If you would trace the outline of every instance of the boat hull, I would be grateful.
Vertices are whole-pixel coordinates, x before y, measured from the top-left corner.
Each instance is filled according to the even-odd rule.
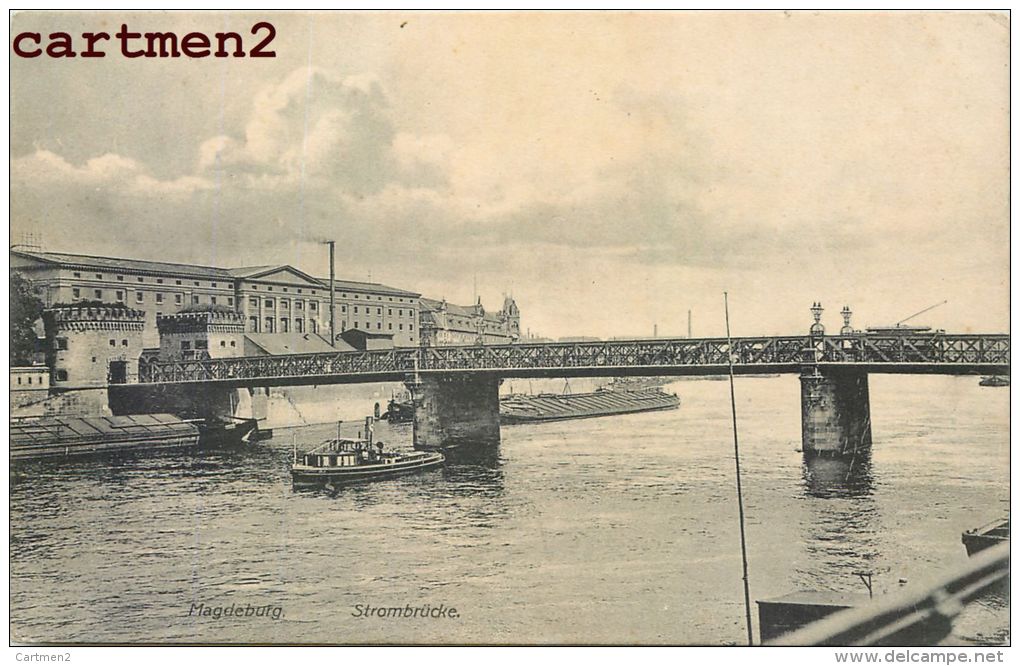
[[[408,423],[413,421],[414,417],[414,406],[412,402],[391,400],[388,405],[387,411],[381,418],[387,420],[391,423]]]
[[[432,453],[425,455],[414,456],[413,459],[381,464],[361,465],[346,467],[316,467],[304,465],[296,465],[290,470],[294,487],[318,487],[328,485],[341,486],[419,473],[442,466],[446,458],[440,453]]]
[[[1010,540],[1010,527],[1009,518],[998,520],[976,529],[966,531],[960,536],[969,557],[977,553],[993,546]]]
[[[210,419],[198,424],[200,432],[199,445],[204,448],[220,448],[235,447],[253,441],[257,441],[258,423],[257,419],[234,419],[230,420]]]

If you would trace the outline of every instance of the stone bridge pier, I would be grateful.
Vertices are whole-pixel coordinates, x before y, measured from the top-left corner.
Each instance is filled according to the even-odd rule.
[[[817,455],[844,458],[859,456],[870,452],[872,441],[868,379],[867,372],[851,369],[820,369],[815,366],[803,370],[801,376],[802,449],[805,455]]]
[[[428,376],[415,381],[405,382],[414,402],[413,442],[416,449],[454,448],[479,451],[492,448],[498,445],[500,439],[499,422],[499,388],[501,381],[498,377],[480,373],[467,373],[454,375]]]
[[[127,384],[109,386],[109,405],[113,415],[124,415],[158,413],[168,413],[202,418],[215,417],[231,417],[265,419],[268,415],[268,388],[228,388],[211,385],[151,385],[141,386]]]

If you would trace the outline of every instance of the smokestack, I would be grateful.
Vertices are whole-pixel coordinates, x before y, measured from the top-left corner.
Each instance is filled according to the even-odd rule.
[[[330,303],[329,308],[330,322],[330,346],[336,347],[335,320],[335,240],[324,241],[329,247],[330,279]]]
[[[692,320],[691,311],[689,308],[688,313],[688,339],[692,339]]]
[[[657,323],[656,323],[654,324],[653,325],[653,337],[657,338],[658,336],[658,330]]]

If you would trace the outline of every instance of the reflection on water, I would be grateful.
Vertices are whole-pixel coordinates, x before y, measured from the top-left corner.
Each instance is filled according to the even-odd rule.
[[[283,430],[251,450],[121,457],[64,464],[27,464],[11,473],[11,628],[15,641],[434,643],[578,642],[739,644],[743,639],[743,604],[727,383],[675,382],[684,405],[677,411],[503,428],[501,444],[476,457],[453,456],[443,470],[345,488],[335,494],[293,491],[289,471],[294,449],[305,450],[336,434],[335,424]],[[873,377],[871,381],[874,446],[871,457],[846,464],[824,459],[805,460],[800,449],[799,390],[796,378],[737,379],[737,392],[752,598],[763,599],[802,589],[864,592],[853,571],[874,571],[876,596],[966,561],[959,533],[997,516],[1008,496],[1008,394],[980,389],[969,379]],[[1008,596],[970,607],[954,629],[956,641],[1008,641]],[[454,604],[461,614],[457,621],[399,622],[353,617],[355,604]],[[225,622],[188,614],[198,604],[271,604],[284,608],[282,617]],[[410,449],[410,426],[379,424],[375,434],[389,448]],[[375,398],[344,407],[344,413],[370,413]],[[342,424],[343,435],[354,434],[363,421]]]
[[[872,496],[871,457],[869,453],[858,452],[853,459],[845,459],[804,454],[803,467],[805,490],[808,495],[823,501],[811,502],[810,518],[805,524],[804,542],[810,566],[797,568],[806,589],[832,589],[832,575],[840,576],[842,585],[855,585],[858,571],[880,577],[889,570],[876,570],[876,562],[880,560],[875,530],[878,524],[876,503]],[[863,592],[867,588],[856,586],[842,591]]]
[[[842,497],[846,498],[865,497],[872,493],[871,458],[870,452],[859,452],[853,458],[845,459],[804,453],[803,472],[807,493],[814,497],[823,498]]]

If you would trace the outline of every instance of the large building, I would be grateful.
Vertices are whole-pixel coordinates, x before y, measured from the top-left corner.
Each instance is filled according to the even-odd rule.
[[[242,314],[246,333],[311,333],[328,339],[330,292],[328,281],[313,277],[289,265],[230,268],[51,252],[13,248],[10,252],[11,269],[20,272],[32,282],[34,290],[46,306],[94,301],[123,305],[144,313],[143,343],[146,348],[160,347],[156,317],[212,306],[224,306]],[[394,346],[414,346],[420,344],[418,326],[420,294],[380,284],[335,280],[336,334],[355,327],[370,332],[392,334]]]
[[[425,346],[471,345],[482,344],[509,344],[517,341],[520,337],[520,317],[519,310],[513,298],[508,296],[504,300],[503,309],[497,312],[486,312],[479,299],[474,306],[463,306],[425,298],[421,298],[421,344]]]

